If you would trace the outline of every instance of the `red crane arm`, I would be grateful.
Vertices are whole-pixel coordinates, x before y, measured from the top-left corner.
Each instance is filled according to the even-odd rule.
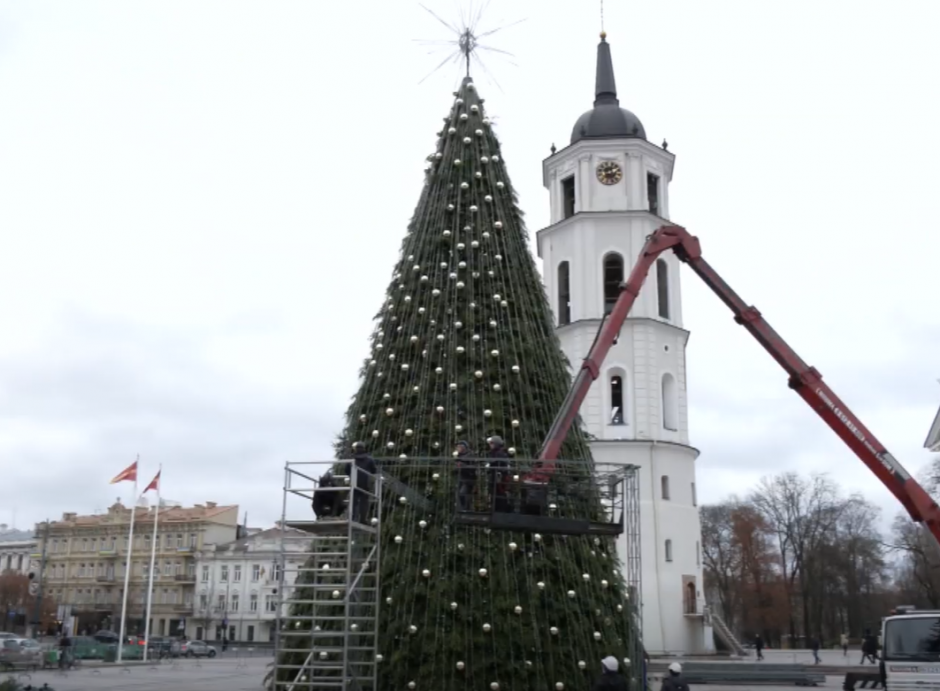
[[[563,443],[593,382],[599,375],[600,367],[618,335],[654,262],[661,253],[670,249],[693,270],[732,312],[736,321],[751,334],[788,374],[789,384],[865,464],[903,505],[914,521],[923,522],[940,543],[940,507],[825,383],[817,370],[807,365],[767,322],[755,307],[747,305],[740,297],[702,257],[698,239],[679,226],[663,226],[649,237],[619,297],[574,380],[564,403],[556,416],[540,454],[542,466],[540,475],[550,475]]]

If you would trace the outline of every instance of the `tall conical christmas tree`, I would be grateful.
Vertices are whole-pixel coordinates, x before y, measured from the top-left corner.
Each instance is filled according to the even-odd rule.
[[[378,688],[392,691],[588,689],[600,671],[600,659],[613,655],[622,666],[637,644],[630,604],[612,540],[593,537],[523,534],[462,525],[456,521],[456,469],[451,454],[458,441],[467,441],[478,455],[484,455],[488,437],[502,436],[519,474],[536,455],[569,386],[570,377],[553,328],[553,320],[497,139],[472,81],[466,77],[460,87],[428,165],[424,187],[380,311],[360,384],[338,444],[338,457],[347,459],[352,442],[365,441],[385,475],[396,478],[429,501],[426,505],[389,492],[383,503],[380,527],[381,542]],[[564,444],[561,457],[577,462],[590,483],[590,450],[580,429],[574,429]],[[476,508],[489,506],[489,484],[481,467],[474,498]]]

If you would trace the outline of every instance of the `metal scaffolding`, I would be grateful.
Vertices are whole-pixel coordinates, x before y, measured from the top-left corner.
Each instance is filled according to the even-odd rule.
[[[332,487],[322,486],[317,472],[325,469],[322,463],[299,462],[286,464],[285,471],[282,525],[293,530],[283,532],[278,589],[277,632],[275,642],[275,672],[272,690],[295,691],[310,689],[371,691],[376,688],[376,660],[379,606],[379,563],[381,552],[378,526],[382,511],[382,477],[368,477],[367,487],[359,482],[366,473],[352,463],[346,475],[332,475]],[[315,494],[331,494],[337,510],[331,516],[310,520],[311,507]],[[289,567],[286,545],[289,540],[306,542],[309,556],[300,566]],[[369,505],[366,522],[354,510],[358,501],[367,501]]]

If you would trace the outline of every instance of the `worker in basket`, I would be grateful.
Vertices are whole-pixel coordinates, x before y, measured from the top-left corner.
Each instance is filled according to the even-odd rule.
[[[472,457],[470,446],[467,441],[458,441],[455,449],[456,453],[458,500],[458,510],[464,512],[472,510],[474,492],[477,480],[478,461]]]
[[[353,461],[345,463],[344,470],[344,475],[352,476],[352,467],[354,462],[357,472],[356,486],[352,492],[352,509],[351,520],[365,525],[368,521],[368,516],[370,505],[369,491],[372,485],[373,476],[377,474],[377,466],[375,460],[368,454],[365,443],[358,441],[352,444]]]
[[[502,438],[498,436],[488,438],[489,451],[488,455],[489,461],[489,487],[494,512],[506,513],[511,511],[509,494],[510,462],[510,457]]]

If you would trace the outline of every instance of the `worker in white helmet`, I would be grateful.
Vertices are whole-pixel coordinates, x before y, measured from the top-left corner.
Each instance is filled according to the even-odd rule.
[[[672,662],[668,668],[668,676],[664,679],[660,688],[663,691],[689,691],[690,688],[686,681],[681,677],[682,671],[682,665],[678,662]]]
[[[596,680],[592,691],[627,691],[627,685],[624,677],[620,674],[619,669],[620,664],[616,657],[608,656],[601,660],[602,670],[602,675]]]

